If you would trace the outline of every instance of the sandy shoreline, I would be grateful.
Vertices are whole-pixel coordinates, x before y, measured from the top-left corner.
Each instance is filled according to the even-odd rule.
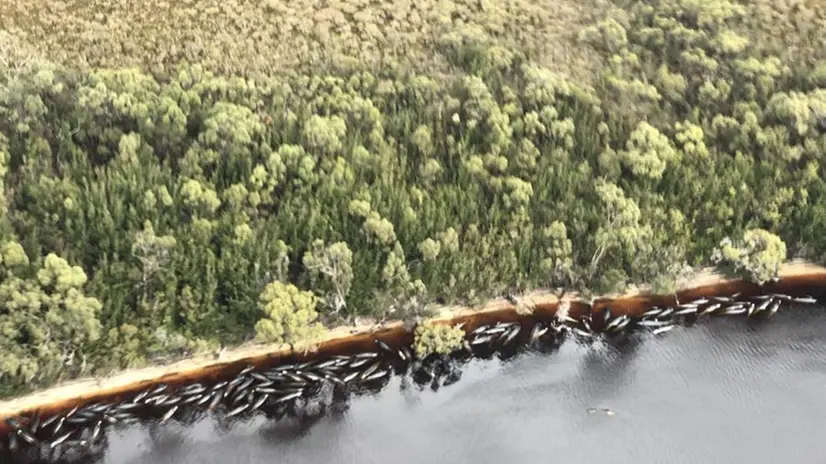
[[[225,351],[221,357],[217,359],[213,356],[194,357],[167,365],[128,370],[109,377],[80,379],[64,383],[54,387],[13,399],[0,402],[0,418],[6,417],[52,404],[67,401],[77,397],[87,395],[92,391],[115,391],[124,389],[128,386],[156,379],[172,373],[195,373],[211,366],[226,365],[254,357],[288,352],[289,348],[283,345],[261,344],[250,344]],[[479,309],[457,306],[441,307],[437,320],[446,322],[465,315],[499,311],[513,307],[505,300],[492,300]],[[732,281],[710,269],[702,269],[677,284],[680,291]],[[821,274],[826,274],[826,268],[806,262],[798,261],[783,265],[780,270],[780,276],[784,278]],[[328,331],[319,343],[345,339],[357,334],[369,333],[374,327],[370,325],[342,326]],[[558,298],[546,290],[538,290],[522,296],[520,300],[539,305],[558,303]],[[640,288],[632,292],[614,295],[606,295],[600,298],[623,299],[648,294],[645,288]],[[401,325],[401,321],[383,325],[388,328]],[[565,299],[576,299],[576,295],[568,294]]]

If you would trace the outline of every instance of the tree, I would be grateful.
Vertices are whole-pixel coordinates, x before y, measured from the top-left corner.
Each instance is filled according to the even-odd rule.
[[[432,132],[428,126],[424,125],[420,125],[413,133],[411,136],[411,140],[415,146],[419,151],[424,159],[428,158],[433,154],[434,150],[432,135]]]
[[[317,299],[312,292],[300,290],[292,284],[286,284],[277,281],[268,284],[259,297],[259,306],[265,316],[256,323],[255,328],[258,338],[266,342],[289,344],[294,350],[297,345],[312,343],[323,333],[323,328],[317,321],[318,315],[316,311]]]
[[[382,218],[377,212],[372,211],[365,220],[363,225],[363,229],[371,241],[383,246],[391,246],[395,243],[397,238],[395,232],[394,227],[392,222],[385,218]]]
[[[330,154],[342,150],[343,144],[342,140],[345,136],[347,131],[346,121],[338,116],[325,117],[317,115],[312,115],[305,123],[303,134],[305,142],[308,148]]]
[[[589,280],[593,279],[600,263],[609,251],[616,248],[622,250],[625,258],[633,258],[639,248],[644,248],[651,234],[650,227],[641,223],[641,212],[637,203],[632,199],[626,197],[622,189],[614,184],[600,179],[595,186],[597,196],[602,206],[601,212],[603,219],[595,235],[596,249],[591,259]]]
[[[64,371],[77,372],[85,369],[87,347],[101,336],[102,326],[98,318],[102,305],[97,299],[85,296],[82,289],[88,278],[80,267],[71,265],[65,260],[52,253],[47,256],[40,267],[31,265],[23,249],[16,241],[6,241],[0,250],[3,279],[0,285],[0,307],[6,309],[0,315],[0,384],[18,384],[29,383],[40,384],[54,380]]]
[[[681,146],[683,153],[693,158],[706,159],[709,155],[709,151],[705,143],[705,139],[702,127],[694,124],[688,121],[678,122],[674,125],[677,132],[675,139]]]
[[[161,271],[163,271],[171,259],[171,253],[177,242],[171,235],[157,236],[152,225],[151,221],[145,221],[143,230],[135,234],[135,236],[132,246],[132,250],[133,256],[141,263],[141,273],[139,285],[142,293],[143,299],[147,299],[150,295],[151,285]]]
[[[195,179],[189,179],[182,182],[181,191],[184,204],[190,207],[195,216],[204,215],[208,217],[215,213],[220,206],[221,202],[215,190],[209,187],[205,187],[202,183]]]
[[[379,313],[383,319],[387,317],[395,317],[399,319],[408,320],[416,317],[426,311],[427,296],[427,288],[422,280],[412,278],[408,269],[404,249],[397,241],[393,248],[388,254],[384,265],[381,271],[381,277],[382,287],[376,293],[376,298],[381,307]]]
[[[419,243],[418,248],[425,262],[432,262],[436,261],[440,251],[441,246],[439,242],[436,241],[431,238],[428,238],[423,241]]]
[[[456,253],[459,249],[459,236],[457,232],[454,227],[450,227],[438,234],[440,243],[440,250],[446,253]]]
[[[662,177],[667,165],[678,157],[678,153],[674,148],[668,138],[648,123],[643,120],[631,134],[626,146],[626,150],[620,152],[620,161],[636,176],[658,180]]]
[[[761,229],[749,229],[744,234],[742,240],[736,243],[726,236],[712,254],[712,261],[730,272],[735,272],[752,281],[761,285],[777,275],[781,264],[786,260],[786,246],[780,237],[768,231]]]
[[[354,276],[352,266],[353,254],[346,242],[337,242],[325,247],[323,240],[314,240],[310,250],[304,253],[303,262],[304,266],[309,270],[313,288],[326,294],[325,299],[327,306],[333,309],[333,314],[337,314],[346,307],[346,298],[351,288]]]
[[[564,223],[560,221],[554,221],[550,226],[543,229],[542,233],[546,243],[550,242],[545,251],[546,257],[542,259],[540,265],[544,273],[546,273],[553,283],[563,286],[574,284],[573,263],[573,246],[567,235],[567,229]]]

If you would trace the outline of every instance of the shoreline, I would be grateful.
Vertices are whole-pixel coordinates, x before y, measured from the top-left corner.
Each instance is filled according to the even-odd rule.
[[[64,405],[90,401],[104,397],[119,397],[160,382],[179,383],[187,379],[225,374],[232,367],[242,368],[241,364],[272,364],[295,355],[286,345],[266,344],[246,344],[227,350],[218,359],[209,355],[196,356],[169,364],[128,370],[103,378],[82,378],[62,383],[50,388],[0,402],[0,420],[35,410],[53,410]],[[391,336],[412,338],[412,333],[405,333],[402,321],[385,323],[377,331],[374,325],[341,326],[328,330],[316,344],[316,349],[309,355],[332,354],[343,349],[372,349],[373,339]],[[503,299],[489,300],[484,306],[475,308],[454,305],[440,307],[434,319],[436,323],[456,323],[460,320],[478,325],[480,320],[505,317],[519,319],[515,306]],[[749,285],[740,279],[729,278],[705,267],[679,282],[677,292],[694,296],[718,288],[720,292]],[[673,300],[674,295],[652,295],[647,288],[640,287],[621,294],[610,294],[593,299],[593,307],[604,306],[609,302],[623,312],[631,312],[654,301]],[[782,265],[778,275],[783,279],[797,278],[819,283],[826,282],[826,267],[803,261],[793,261]],[[519,301],[529,303],[537,313],[553,314],[560,300],[548,290],[539,289],[517,297]],[[561,300],[571,302],[574,317],[588,306],[574,294],[568,294]]]

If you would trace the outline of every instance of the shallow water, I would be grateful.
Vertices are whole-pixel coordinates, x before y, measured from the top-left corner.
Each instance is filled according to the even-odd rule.
[[[264,418],[256,418],[223,432],[210,418],[188,428],[173,425],[156,434],[140,427],[111,433],[107,464],[261,463],[496,463],[501,462],[720,463],[823,463],[826,446],[822,433],[826,418],[826,314],[822,307],[785,308],[771,321],[751,323],[739,317],[708,320],[655,337],[648,335],[620,350],[605,345],[581,346],[569,340],[554,354],[524,353],[509,361],[473,361],[463,368],[461,381],[432,392],[396,378],[379,394],[353,398],[345,411],[331,412],[311,423],[285,422],[268,425]],[[609,408],[616,414],[588,413],[588,408]]]

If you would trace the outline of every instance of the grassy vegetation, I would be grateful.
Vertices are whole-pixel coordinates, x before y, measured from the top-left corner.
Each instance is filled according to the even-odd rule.
[[[692,266],[715,263],[760,282],[772,277],[778,263],[791,256],[825,261],[826,191],[822,167],[826,144],[826,58],[819,29],[826,17],[818,4],[735,3],[725,0],[678,0],[569,3],[493,2],[219,2],[193,1],[146,6],[93,2],[11,2],[0,37],[0,335],[0,393],[12,394],[74,376],[157,362],[252,339],[301,344],[319,334],[322,325],[360,317],[418,319],[437,303],[476,302],[508,292],[540,287],[604,292],[643,282],[665,292]],[[429,336],[424,324],[418,339],[426,352],[455,337],[453,332]]]

